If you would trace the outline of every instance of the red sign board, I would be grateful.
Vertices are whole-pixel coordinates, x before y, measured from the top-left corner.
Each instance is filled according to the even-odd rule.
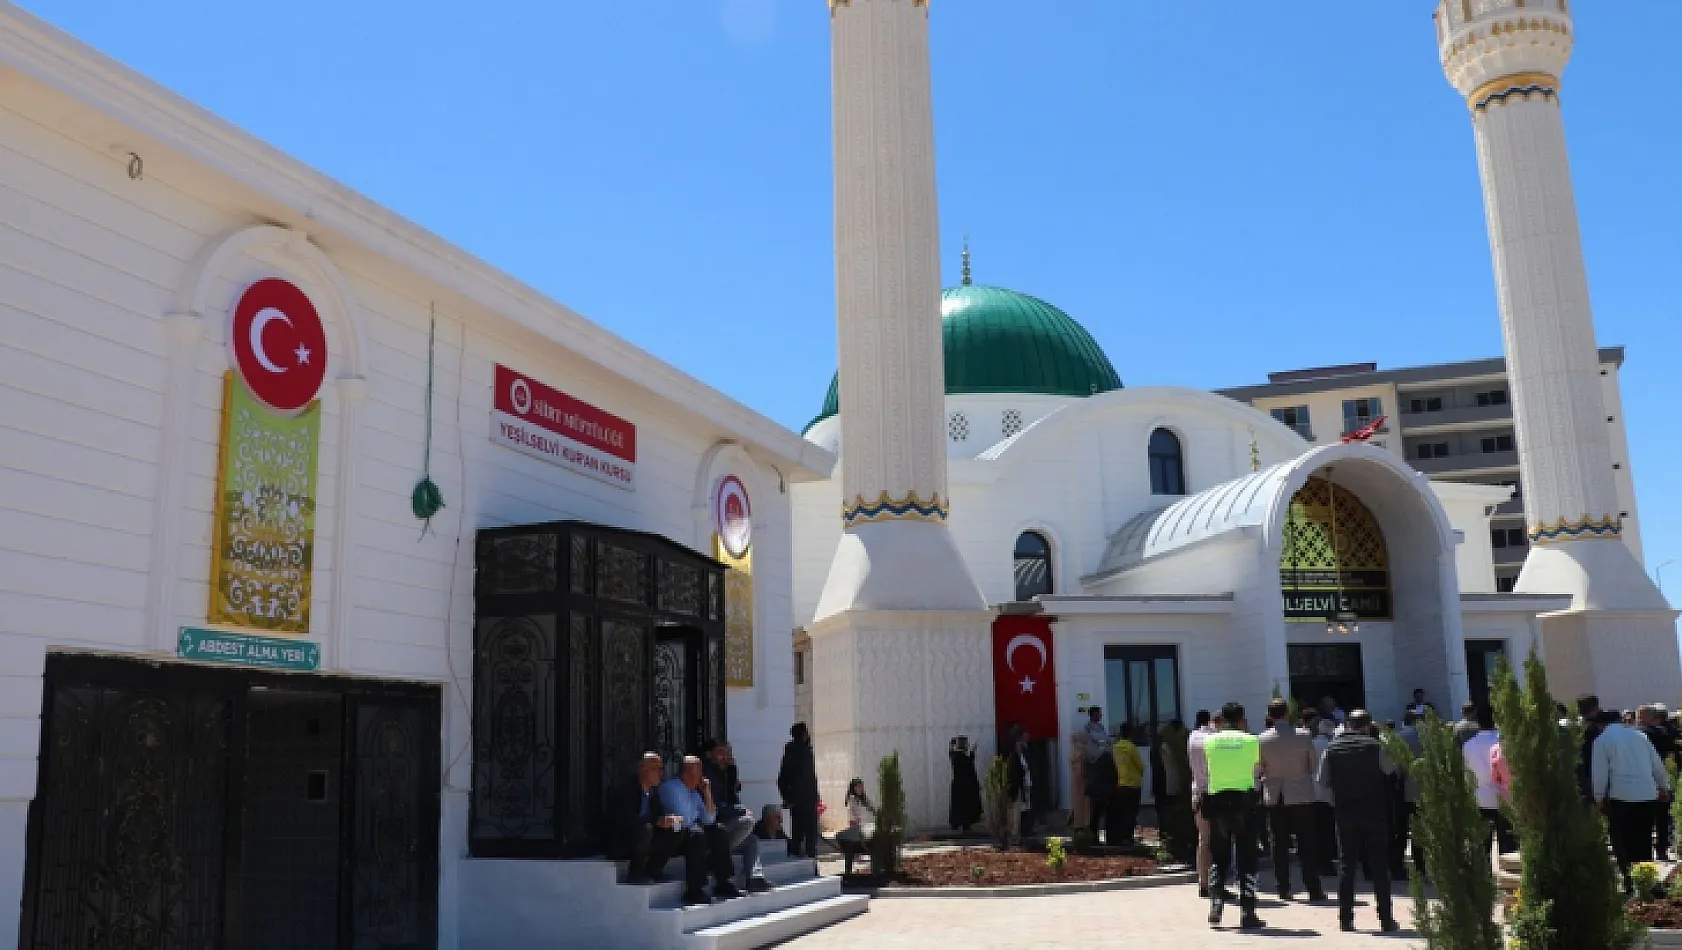
[[[1058,737],[1058,706],[1056,696],[1056,670],[1052,648],[1051,621],[1043,616],[1006,616],[998,616],[993,623],[993,674],[995,690],[995,722],[1002,735],[1012,723],[1026,729],[1031,739],[1049,739]]]
[[[328,359],[326,335],[322,320],[306,294],[294,284],[279,278],[266,278],[249,285],[234,306],[230,325],[229,344],[234,365],[250,393],[265,407],[285,415],[295,414],[309,405],[316,397],[325,378]]]
[[[636,425],[500,364],[495,367],[491,438],[494,442],[618,487],[633,490],[636,458]]]

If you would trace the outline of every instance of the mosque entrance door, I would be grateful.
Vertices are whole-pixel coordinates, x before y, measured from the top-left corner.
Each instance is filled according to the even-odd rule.
[[[1360,644],[1293,644],[1287,646],[1292,696],[1302,708],[1316,706],[1328,695],[1346,712],[1365,706],[1364,676]]]
[[[659,751],[672,769],[683,754],[695,753],[704,737],[725,738],[725,566],[663,537],[576,522],[484,529],[478,533],[473,711],[473,787],[469,850],[477,857],[537,858],[585,856],[602,852],[613,794],[630,783],[643,751]]]

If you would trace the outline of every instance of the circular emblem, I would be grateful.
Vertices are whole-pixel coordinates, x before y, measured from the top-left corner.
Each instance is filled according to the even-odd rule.
[[[305,293],[292,283],[276,278],[266,278],[249,285],[234,307],[229,338],[234,365],[252,395],[269,409],[282,413],[294,413],[306,407],[317,396],[325,378],[328,358],[325,329],[315,308]]]
[[[512,405],[519,414],[524,415],[528,413],[531,407],[532,395],[528,383],[523,379],[515,378],[510,386],[510,397]]]
[[[715,527],[723,548],[731,557],[738,558],[746,555],[751,545],[752,534],[751,507],[748,494],[743,483],[737,476],[727,475],[720,480],[715,491],[713,502]]]

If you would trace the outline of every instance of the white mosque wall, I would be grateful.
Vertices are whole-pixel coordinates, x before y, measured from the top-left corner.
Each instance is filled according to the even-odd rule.
[[[717,475],[729,470],[748,481],[755,520],[756,686],[730,692],[727,710],[750,806],[778,800],[773,777],[792,714],[792,524],[786,478],[742,452],[713,452],[722,440],[770,439],[775,449],[756,448],[793,479],[811,452],[784,431],[388,214],[194,111],[179,121],[201,124],[196,144],[226,160],[210,167],[45,87],[14,77],[0,101],[0,208],[8,233],[0,271],[0,745],[0,903],[19,906],[27,809],[35,791],[45,655],[60,648],[170,658],[178,626],[205,622],[228,306],[253,278],[278,275],[303,287],[323,314],[331,350],[319,467],[311,638],[323,643],[323,670],[441,685],[445,782],[441,834],[440,932],[447,947],[457,936],[456,863],[466,852],[475,529],[566,518],[653,532],[710,553],[706,498]],[[636,491],[616,489],[494,445],[489,440],[493,365],[507,364],[637,424]],[[438,317],[430,469],[448,505],[423,532],[408,503],[424,457],[429,305]],[[131,140],[144,156],[144,175],[133,179],[114,142]],[[147,89],[146,109],[187,109],[163,92]],[[13,940],[16,912],[0,916],[0,943]],[[266,225],[269,220],[309,225],[311,233]],[[119,71],[105,89],[141,82]]]

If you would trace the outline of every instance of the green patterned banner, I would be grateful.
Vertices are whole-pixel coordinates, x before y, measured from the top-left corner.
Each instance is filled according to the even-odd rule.
[[[209,623],[300,635],[309,631],[317,465],[321,418],[320,401],[311,402],[297,417],[278,416],[257,403],[240,379],[228,372],[225,381],[222,443],[213,538],[211,602],[208,613]]]

